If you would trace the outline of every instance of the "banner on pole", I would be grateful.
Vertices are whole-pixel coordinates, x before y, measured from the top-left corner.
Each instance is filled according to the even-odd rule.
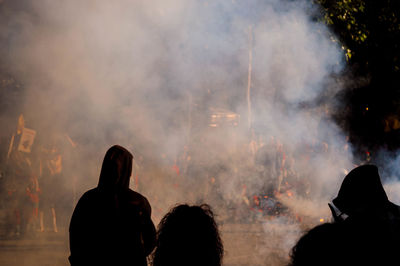
[[[18,147],[18,151],[24,152],[26,153],[30,153],[36,135],[36,131],[31,129],[25,128],[24,128],[22,132],[21,138]]]

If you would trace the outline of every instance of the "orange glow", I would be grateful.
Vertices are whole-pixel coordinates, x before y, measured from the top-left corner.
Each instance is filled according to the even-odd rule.
[[[322,223],[325,221],[322,217],[319,221]]]

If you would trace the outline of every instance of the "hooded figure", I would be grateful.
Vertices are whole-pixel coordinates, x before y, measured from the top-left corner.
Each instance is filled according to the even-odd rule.
[[[389,201],[381,182],[377,167],[374,165],[363,165],[354,169],[347,175],[343,181],[337,197],[333,201],[334,205],[343,213],[351,218],[370,219],[397,220],[400,219],[400,207]]]
[[[400,260],[398,250],[400,250],[400,207],[389,201],[381,182],[377,167],[373,165],[363,165],[352,170],[344,179],[337,197],[333,201],[334,205],[342,212],[338,216],[331,206],[332,213],[339,228],[340,233],[334,233],[331,241],[337,246],[331,249],[333,254],[340,255],[344,260],[342,265],[398,265]],[[349,216],[343,220],[342,213]]]
[[[70,235],[70,248],[71,254],[69,258],[71,265],[147,265],[146,256],[150,254],[155,244],[155,228],[151,218],[151,206],[145,197],[129,188],[129,183],[132,170],[133,155],[123,147],[115,145],[107,151],[102,166],[98,186],[86,192],[80,199],[76,206],[71,219],[69,231]]]

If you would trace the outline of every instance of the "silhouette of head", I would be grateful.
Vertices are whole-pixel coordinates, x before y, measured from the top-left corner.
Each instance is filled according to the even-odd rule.
[[[366,212],[368,210],[378,210],[386,206],[389,202],[389,201],[382,185],[378,171],[378,168],[374,165],[363,165],[354,169],[345,177],[343,181],[337,197],[333,201],[336,207],[342,212],[350,216]]]
[[[177,206],[164,216],[158,227],[156,248],[153,257],[153,266],[160,266],[171,265],[182,266],[199,265],[218,266],[222,264],[223,250],[223,246],[215,220],[213,213],[208,205],[204,204],[199,206],[190,206],[185,204]]]
[[[343,223],[326,223],[315,227],[303,235],[293,248],[290,255],[291,259],[290,266],[316,266],[323,265],[327,266],[348,265],[398,265],[398,252],[399,248],[398,239],[398,235],[387,226],[375,228],[372,226],[377,224]]]
[[[340,224],[334,224],[326,223],[314,227],[303,235],[292,249],[290,254],[291,260],[290,266],[298,266],[329,265],[344,265],[342,258],[337,255],[343,255],[342,251],[341,240],[342,242]]]
[[[113,145],[106,153],[103,162],[98,185],[99,190],[104,191],[111,192],[115,193],[122,190],[129,189],[130,178],[132,171],[132,165],[133,155],[129,151],[122,147],[117,145]]]

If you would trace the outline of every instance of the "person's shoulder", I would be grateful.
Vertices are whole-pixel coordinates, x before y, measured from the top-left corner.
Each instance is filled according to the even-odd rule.
[[[85,202],[92,201],[90,200],[95,200],[95,197],[96,199],[98,195],[98,191],[96,187],[85,192],[80,198],[78,202],[79,205],[79,203],[81,204]]]
[[[88,215],[88,213],[92,211],[94,206],[96,205],[95,202],[97,201],[97,197],[95,195],[97,194],[96,189],[90,189],[83,194],[78,201],[75,207],[73,214],[73,220],[81,220]]]
[[[97,188],[93,188],[89,190],[84,193],[81,198],[91,197],[92,195],[96,195],[98,193],[98,189]]]
[[[142,206],[146,209],[151,210],[150,204],[147,198],[141,194],[137,192],[130,189],[127,192],[128,197],[128,201],[135,205],[138,205]]]
[[[129,189],[127,192],[128,196],[130,200],[139,201],[148,202],[147,198],[141,194],[137,192],[132,190],[133,189]]]
[[[389,202],[388,207],[390,211],[392,214],[393,215],[397,218],[400,218],[400,206],[391,202]]]

